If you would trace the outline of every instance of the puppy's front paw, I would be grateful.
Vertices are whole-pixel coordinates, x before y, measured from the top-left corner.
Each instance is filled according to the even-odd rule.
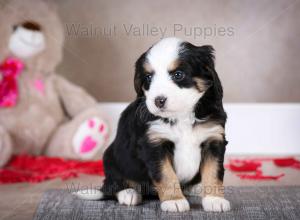
[[[202,205],[205,211],[218,212],[222,212],[229,211],[230,209],[230,202],[227,200],[221,197],[211,196],[205,196],[202,200]]]
[[[163,211],[174,212],[180,212],[189,211],[190,209],[190,207],[188,201],[185,199],[179,199],[177,200],[171,200],[163,201],[161,204],[161,208]]]
[[[132,206],[140,204],[142,201],[142,197],[140,193],[139,193],[135,190],[131,188],[127,188],[129,189],[125,189],[117,193],[117,198],[119,203],[122,204],[130,206]]]

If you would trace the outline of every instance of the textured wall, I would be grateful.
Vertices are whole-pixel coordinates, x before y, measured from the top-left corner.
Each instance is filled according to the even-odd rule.
[[[100,0],[66,0],[58,1],[59,11],[65,28],[66,38],[64,62],[59,67],[60,72],[68,78],[85,87],[101,101],[128,101],[134,99],[133,79],[134,63],[140,54],[152,44],[160,39],[164,35],[159,31],[165,31],[164,36],[174,36],[174,28],[176,28],[175,35],[198,45],[207,44],[213,45],[216,50],[216,67],[224,86],[226,102],[300,102],[300,0],[244,0],[204,1],[198,0],[190,1],[176,0],[154,1],[131,0],[123,1],[112,0],[108,1]],[[142,30],[143,24],[145,28],[152,28],[152,33]],[[128,33],[131,26],[133,32]]]

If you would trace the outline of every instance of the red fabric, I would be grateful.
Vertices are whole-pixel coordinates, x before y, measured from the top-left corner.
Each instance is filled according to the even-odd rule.
[[[228,165],[225,167],[234,172],[240,172],[236,175],[242,179],[261,180],[278,180],[285,175],[282,173],[278,175],[270,175],[264,174],[262,170],[261,171],[262,163],[265,162],[274,162],[274,164],[280,167],[291,167],[299,169],[300,167],[300,162],[293,158],[254,158],[250,159],[235,159],[230,160]]]
[[[282,173],[278,175],[264,175],[262,171],[260,170],[256,170],[254,173],[250,174],[237,174],[237,176],[238,176],[242,179],[260,180],[277,180],[284,176],[284,174]]]
[[[4,62],[0,64],[0,107],[12,107],[16,105],[19,94],[18,87],[17,78],[23,69],[24,65],[23,65],[22,61],[19,60],[15,58],[7,58]]]
[[[274,164],[280,167],[291,167],[296,169],[300,169],[300,161],[295,159],[296,158],[289,157],[291,158],[277,158],[273,160]]]
[[[56,178],[66,179],[79,176],[77,174],[87,174],[104,176],[103,164],[102,160],[86,162],[70,160],[66,160],[61,158],[51,158],[43,156],[36,156],[21,155],[17,156],[14,156],[8,165],[0,170],[0,184],[27,182],[35,183]],[[230,160],[228,165],[225,166],[233,172],[237,172],[237,176],[242,179],[261,180],[277,180],[284,176],[284,174],[274,175],[269,175],[263,174],[262,169],[261,171],[262,162],[273,161],[276,166],[283,167],[288,167],[300,169],[300,161],[293,158],[261,158],[243,160],[241,159]]]
[[[78,176],[78,174],[88,174],[95,175],[104,176],[103,164],[102,160],[85,162],[72,160],[68,160],[60,158],[51,158],[43,156],[38,156],[21,155],[17,156],[14,156],[8,165],[0,170],[0,184],[12,183],[29,182],[34,183],[41,182],[47,180],[56,178],[67,179]]]
[[[231,171],[240,172],[245,172],[256,171],[260,166],[261,168],[261,162],[252,160],[241,160],[235,159],[237,160],[230,160],[230,162],[228,166],[227,166]]]

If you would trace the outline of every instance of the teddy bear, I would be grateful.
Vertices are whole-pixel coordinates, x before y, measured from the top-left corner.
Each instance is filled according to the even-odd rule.
[[[103,151],[109,136],[109,130],[106,116],[97,105],[97,101],[82,88],[72,83],[55,72],[56,67],[60,62],[63,56],[64,34],[63,27],[58,17],[55,6],[41,0],[10,0],[2,7],[0,13],[0,167],[5,165],[13,154],[23,154],[55,156],[73,159],[83,160],[98,159]]]

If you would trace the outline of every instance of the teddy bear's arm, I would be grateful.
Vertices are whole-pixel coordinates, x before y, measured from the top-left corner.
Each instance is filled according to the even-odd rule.
[[[64,107],[64,108],[70,117],[74,117],[75,116],[84,110],[96,105],[97,101],[83,89],[80,87],[74,84],[62,77],[57,75],[55,75],[55,82],[57,91]]]

